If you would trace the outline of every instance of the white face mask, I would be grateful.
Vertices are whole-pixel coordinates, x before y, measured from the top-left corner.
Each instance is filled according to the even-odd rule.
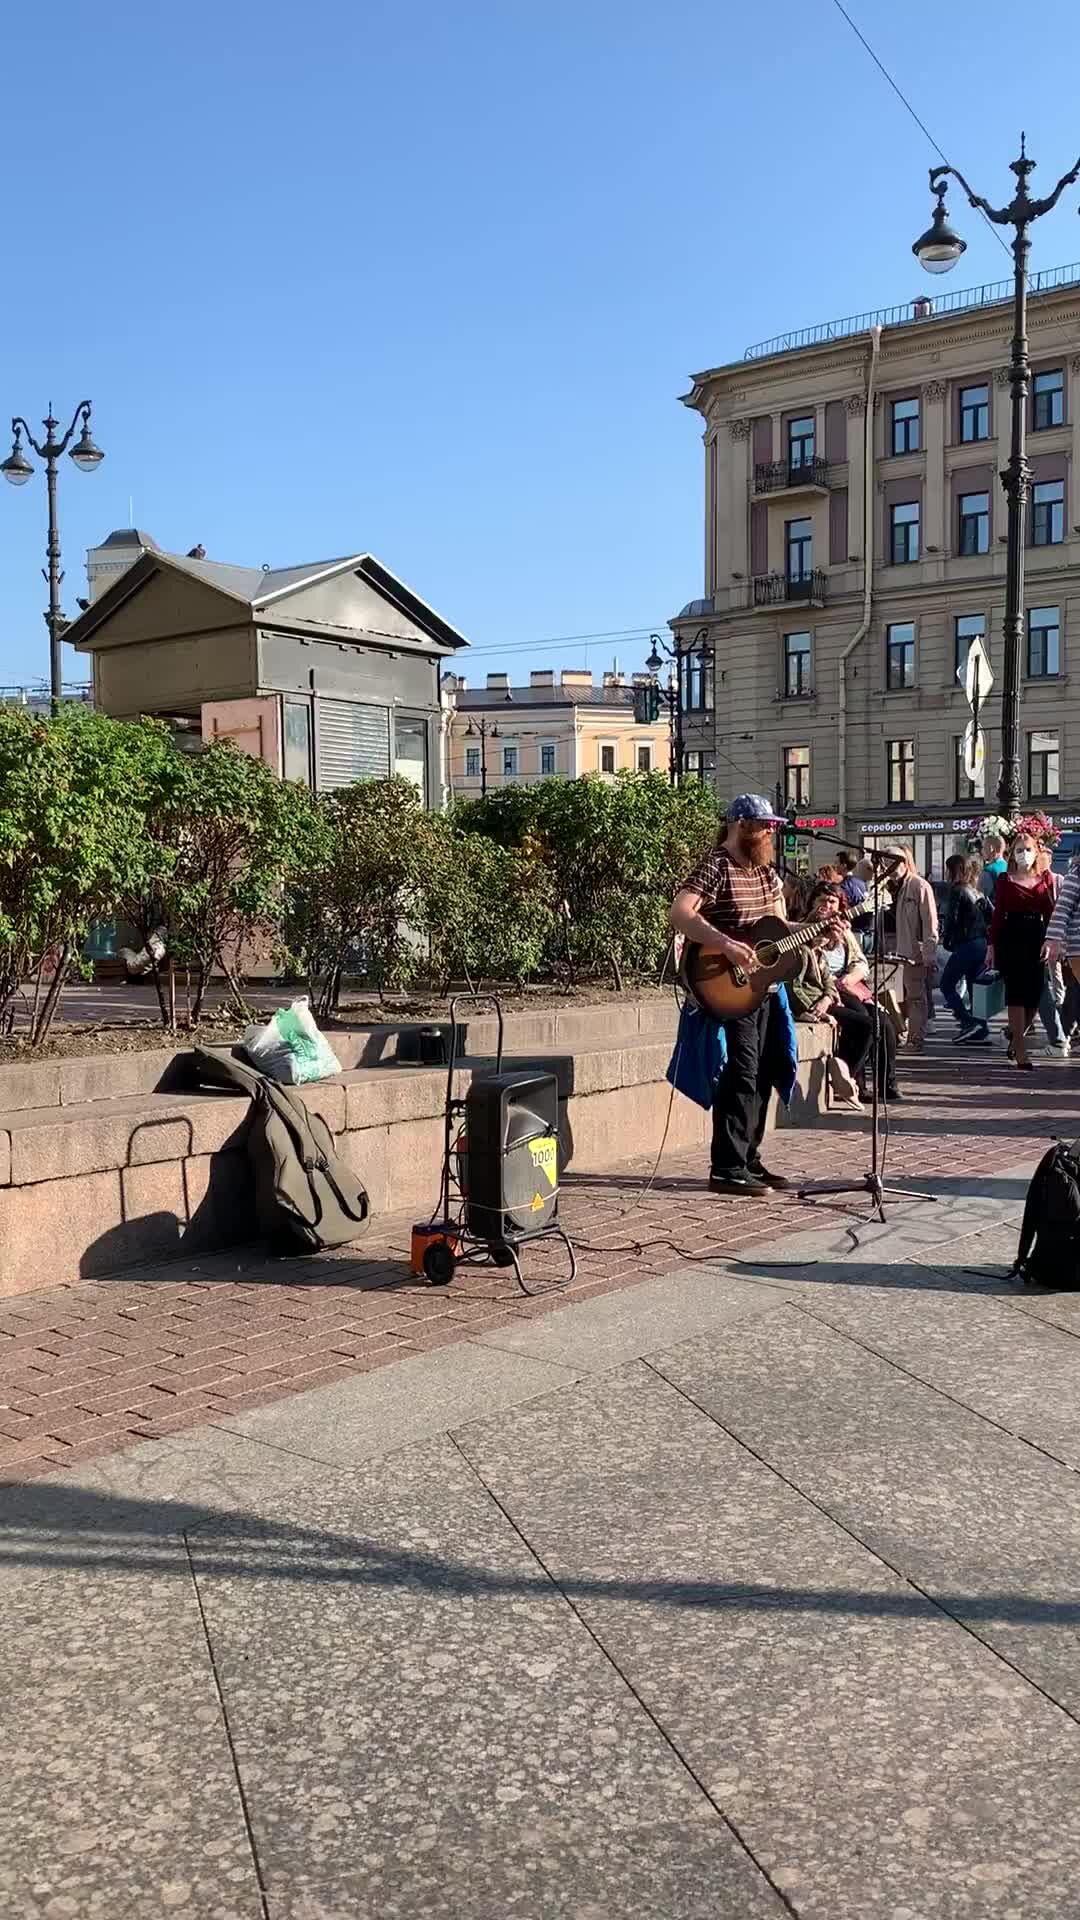
[[[1033,867],[1036,857],[1033,851],[1022,847],[1015,853],[1015,863],[1018,869],[1023,872],[1029,871]]]

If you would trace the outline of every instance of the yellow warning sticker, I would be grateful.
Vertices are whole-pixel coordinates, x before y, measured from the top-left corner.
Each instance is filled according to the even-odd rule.
[[[558,1144],[555,1136],[543,1136],[535,1138],[529,1142],[529,1149],[533,1165],[546,1179],[550,1187],[554,1190],[557,1180],[557,1158]]]
[[[545,1204],[543,1196],[538,1192],[536,1192],[531,1203],[531,1211],[535,1213],[544,1210]]]

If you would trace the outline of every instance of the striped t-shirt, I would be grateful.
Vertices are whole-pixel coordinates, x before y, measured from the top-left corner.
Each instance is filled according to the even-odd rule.
[[[683,889],[699,893],[709,921],[722,933],[737,935],[766,915],[784,917],[783,889],[777,871],[773,866],[744,866],[734,861],[727,849],[717,848],[708,853],[683,883]]]

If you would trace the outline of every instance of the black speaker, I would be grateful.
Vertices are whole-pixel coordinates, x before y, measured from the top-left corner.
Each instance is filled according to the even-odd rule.
[[[496,1243],[519,1240],[542,1231],[556,1220],[558,1204],[558,1081],[552,1074],[507,1071],[473,1080],[465,1099],[464,1140],[459,1143],[459,1163],[466,1202],[465,1228],[473,1237]]]

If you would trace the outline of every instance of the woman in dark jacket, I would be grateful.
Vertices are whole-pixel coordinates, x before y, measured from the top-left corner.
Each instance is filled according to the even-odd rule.
[[[980,890],[981,864],[978,859],[957,854],[945,863],[950,882],[941,929],[941,942],[951,954],[941,978],[942,995],[961,1028],[954,1044],[989,1044],[989,1029],[986,1023],[976,1020],[971,1010],[974,984],[986,965],[988,919],[986,898]],[[967,987],[968,1006],[961,1000],[958,988],[962,981]]]
[[[840,907],[834,946],[823,950],[812,950],[804,957],[799,974],[786,988],[796,1020],[825,1021],[836,1029],[836,1053],[850,1071],[863,1098],[874,1035],[873,1003],[868,984],[868,964],[847,923],[847,902],[836,887],[820,884],[811,892],[806,908],[806,918],[822,917],[827,904]],[[896,1033],[884,1011],[879,1011],[878,1026],[880,1043],[878,1080],[880,1097],[891,1102],[902,1098],[896,1080]]]

